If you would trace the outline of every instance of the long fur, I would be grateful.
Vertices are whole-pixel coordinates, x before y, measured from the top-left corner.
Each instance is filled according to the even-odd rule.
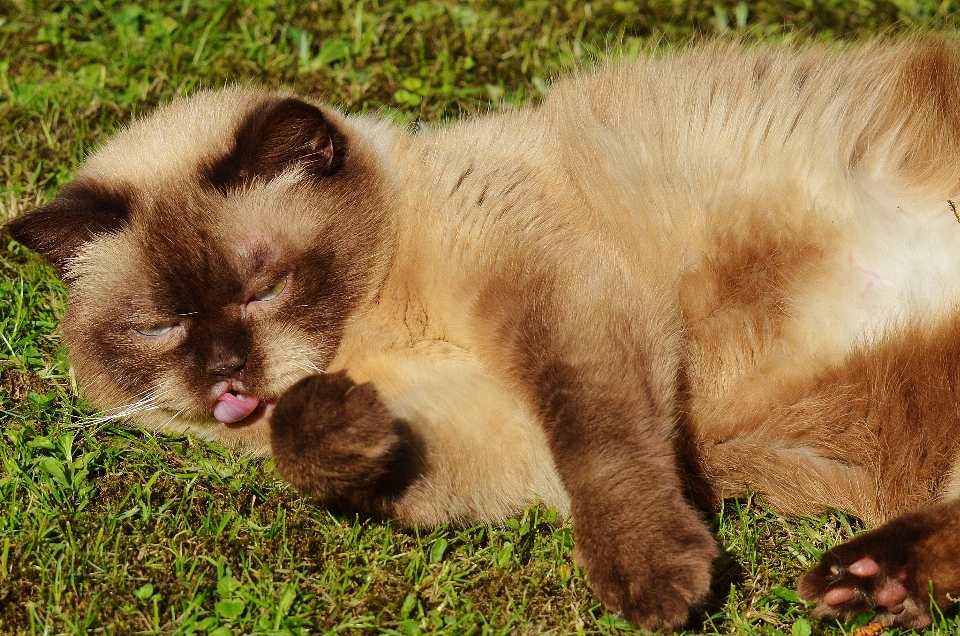
[[[71,302],[62,330],[87,395],[153,428],[183,430],[268,453],[271,418],[231,429],[211,418],[205,374],[184,369],[224,338],[218,316],[284,271],[293,271],[290,292],[223,344],[250,355],[248,373],[262,397],[276,402],[286,434],[273,440],[287,474],[321,497],[339,483],[339,502],[363,507],[362,491],[380,484],[370,507],[414,525],[501,519],[538,500],[575,517],[579,557],[602,599],[639,625],[678,625],[706,592],[715,545],[683,493],[687,488],[715,501],[755,488],[780,511],[799,514],[837,507],[875,523],[959,493],[956,391],[960,378],[960,227],[953,199],[960,200],[960,52],[952,42],[930,39],[845,48],[751,49],[716,43],[661,57],[618,62],[557,83],[541,105],[411,133],[374,118],[347,116],[285,96],[244,89],[205,92],[173,103],[126,129],[88,160],[69,193],[13,224],[14,235],[55,262],[70,284]],[[181,300],[230,286],[245,290],[200,310],[182,312],[181,340],[145,341],[130,335],[130,325],[167,318],[160,297]],[[380,488],[401,457],[417,458],[398,488]],[[335,434],[336,419],[309,415],[328,408],[357,425]],[[344,458],[339,476],[313,470]],[[203,329],[212,345],[190,338]],[[288,388],[320,370],[325,376]]]

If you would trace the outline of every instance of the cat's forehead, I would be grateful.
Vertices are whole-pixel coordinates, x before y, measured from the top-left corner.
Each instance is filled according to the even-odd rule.
[[[138,296],[155,300],[176,298],[196,304],[206,296],[217,302],[221,294],[230,299],[250,285],[265,284],[292,267],[297,258],[311,247],[317,221],[308,204],[287,187],[282,179],[226,197],[208,189],[170,193],[165,197],[156,200],[130,193],[128,222],[117,231],[100,235],[85,244],[71,264],[69,276],[75,282],[73,291],[93,289],[119,296]]]
[[[251,89],[233,88],[214,92],[207,91],[173,101],[123,129],[89,157],[79,173],[80,178],[103,182],[123,183],[142,191],[149,191],[167,184],[186,184],[197,180],[198,171],[215,159],[230,152],[235,145],[237,132],[251,112],[268,97],[266,93]]]
[[[85,162],[73,187],[78,191],[74,199],[100,209],[109,201],[143,250],[158,240],[167,245],[204,244],[227,252],[241,250],[255,237],[277,237],[302,247],[311,239],[318,223],[316,206],[302,196],[300,171],[283,171],[239,188],[220,188],[211,174],[222,163],[230,170],[242,169],[232,164],[237,153],[257,153],[259,149],[243,148],[245,138],[256,138],[261,129],[249,126],[252,120],[262,126],[264,106],[282,100],[284,96],[251,89],[237,88],[203,92],[170,103],[126,128]]]

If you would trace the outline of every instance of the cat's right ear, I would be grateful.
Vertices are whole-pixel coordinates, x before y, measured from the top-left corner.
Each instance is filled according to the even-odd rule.
[[[20,216],[9,223],[8,227],[13,238],[51,262],[63,277],[69,262],[84,244],[99,234],[116,231],[122,227],[129,215],[129,198],[119,191],[85,181],[78,181],[63,189],[54,200],[46,205]]]

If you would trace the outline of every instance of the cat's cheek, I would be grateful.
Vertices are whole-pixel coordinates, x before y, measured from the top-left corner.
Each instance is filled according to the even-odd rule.
[[[65,317],[63,325],[64,340],[70,354],[70,360],[75,369],[85,398],[102,408],[126,407],[149,397],[153,400],[157,393],[159,378],[168,366],[163,362],[164,354],[156,349],[156,345],[148,346],[126,329],[117,330],[115,325],[109,321],[74,312]]]
[[[261,394],[267,396],[279,396],[299,380],[307,376],[322,372],[326,367],[334,351],[324,340],[299,327],[291,321],[278,319],[260,322],[252,328],[253,358],[257,360],[260,371],[258,379]]]

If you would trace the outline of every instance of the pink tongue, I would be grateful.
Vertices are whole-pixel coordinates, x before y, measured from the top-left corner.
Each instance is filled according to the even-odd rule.
[[[228,392],[219,397],[213,411],[213,415],[219,422],[227,424],[236,422],[246,417],[255,410],[259,403],[258,397],[250,396],[237,395]]]

